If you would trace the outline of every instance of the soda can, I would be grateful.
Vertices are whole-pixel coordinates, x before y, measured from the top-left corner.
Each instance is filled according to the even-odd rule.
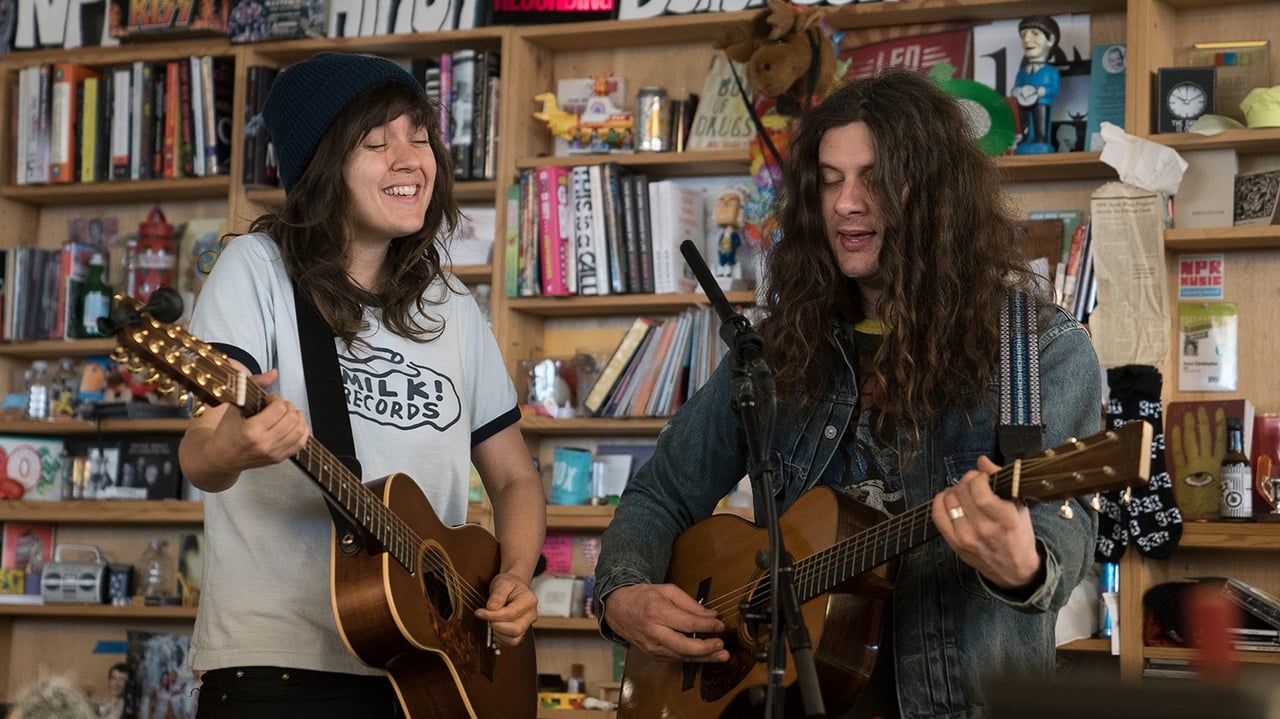
[[[659,87],[644,87],[639,90],[636,103],[634,149],[637,151],[662,152],[670,150],[670,100],[666,91]]]

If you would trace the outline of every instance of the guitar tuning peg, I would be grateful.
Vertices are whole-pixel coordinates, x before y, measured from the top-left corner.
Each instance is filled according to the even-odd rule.
[[[1074,516],[1074,511],[1069,504],[1069,500],[1064,500],[1058,511],[1059,516],[1063,519],[1068,520],[1072,519]]]
[[[156,384],[156,390],[159,395],[168,397],[178,390],[178,386],[172,379],[165,377],[159,380]]]
[[[116,346],[109,355],[110,359],[118,364],[123,364],[127,362],[129,357],[128,351],[123,346]]]
[[[193,417],[199,417],[203,415],[207,409],[207,405],[201,402],[197,401],[195,403],[191,413]]]
[[[1094,493],[1089,500],[1089,505],[1094,511],[1099,512],[1102,510],[1101,501],[1101,493]]]

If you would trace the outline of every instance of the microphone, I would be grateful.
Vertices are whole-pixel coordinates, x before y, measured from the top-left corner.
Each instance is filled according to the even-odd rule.
[[[745,363],[758,358],[762,353],[763,341],[752,329],[746,318],[735,310],[724,294],[717,281],[692,241],[685,239],[680,245],[680,250],[698,282],[704,291],[721,321],[720,335],[726,345],[735,350]]]

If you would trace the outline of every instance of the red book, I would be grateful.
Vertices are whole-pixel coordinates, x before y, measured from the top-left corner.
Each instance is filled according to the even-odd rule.
[[[165,91],[163,156],[163,176],[168,178],[181,176],[181,162],[178,156],[181,119],[180,86],[180,68],[184,63],[177,61],[167,62],[165,77],[166,82]]]
[[[573,294],[570,278],[570,260],[572,253],[572,224],[570,198],[570,168],[561,166],[538,167],[535,174],[538,209],[538,233],[541,276],[541,288],[543,296],[567,296]]]

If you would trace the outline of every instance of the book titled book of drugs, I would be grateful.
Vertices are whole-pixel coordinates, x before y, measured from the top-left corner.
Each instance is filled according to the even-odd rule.
[[[703,150],[747,150],[756,133],[746,102],[740,91],[734,70],[745,87],[746,81],[745,68],[718,54],[712,59],[692,122],[687,145],[688,151]]]

